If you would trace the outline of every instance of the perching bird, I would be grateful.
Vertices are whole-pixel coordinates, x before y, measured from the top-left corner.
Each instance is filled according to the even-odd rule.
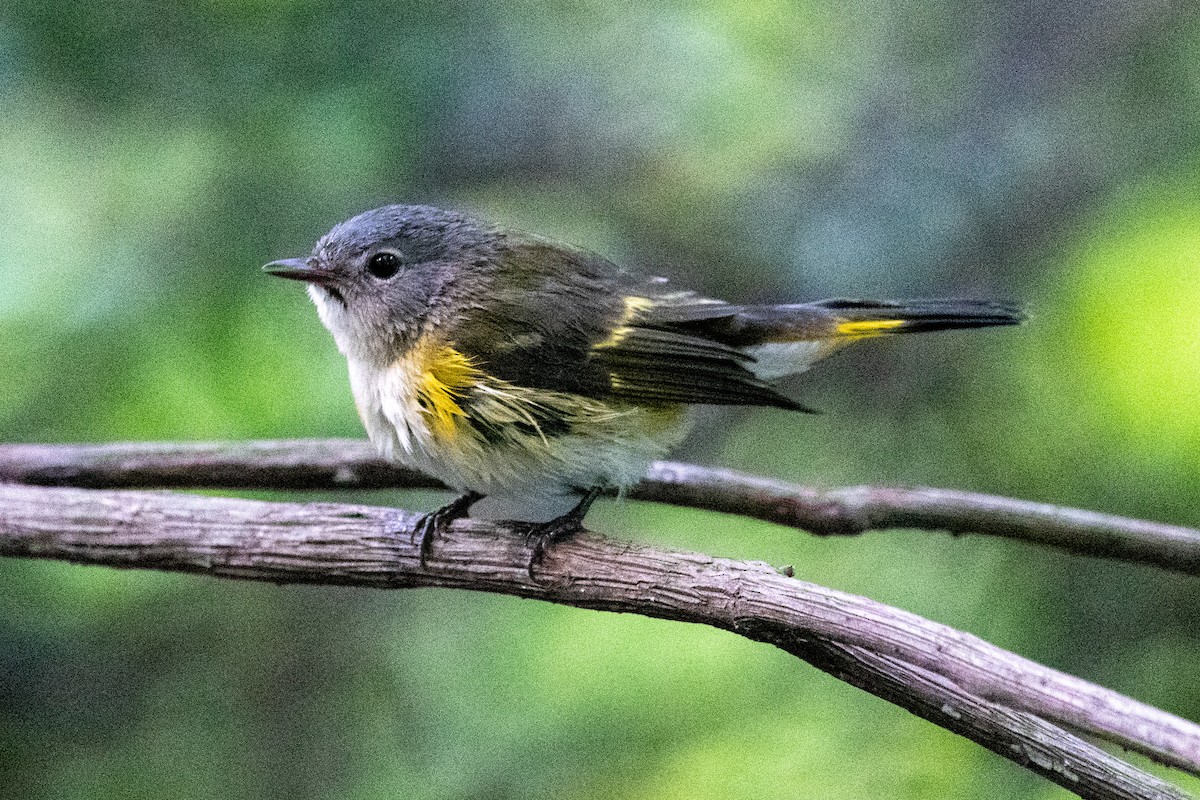
[[[592,502],[603,489],[630,485],[683,438],[694,404],[751,405],[807,410],[772,386],[774,380],[800,372],[841,347],[873,336],[1019,323],[1022,314],[1010,305],[969,300],[874,301],[840,299],[801,304],[736,305],[676,288],[663,279],[637,276],[591,252],[542,237],[498,227],[464,214],[425,206],[390,205],[363,213],[337,225],[318,241],[310,257],[275,261],[263,268],[272,275],[304,281],[321,319],[348,360],[352,392],[369,437],[383,455],[436,477],[464,494],[422,519],[420,553],[423,564],[436,532],[485,496],[540,497],[579,493],[579,502],[566,514],[532,528],[531,568],[548,542],[579,529]]]

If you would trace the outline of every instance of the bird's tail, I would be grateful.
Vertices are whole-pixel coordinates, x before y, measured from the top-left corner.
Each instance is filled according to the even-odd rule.
[[[876,301],[852,299],[833,299],[814,303],[744,308],[744,318],[750,328],[756,328],[757,342],[743,349],[756,360],[751,369],[760,380],[768,380],[804,371],[813,363],[846,345],[867,338],[885,335],[1019,324],[1025,317],[1017,306],[987,301],[942,299],[905,301]]]
[[[837,299],[810,304],[827,311],[837,318],[836,336],[870,336],[895,333],[912,333],[961,328],[969,328],[1019,324],[1024,317],[1020,309],[1014,306],[988,301],[959,300],[873,301]]]

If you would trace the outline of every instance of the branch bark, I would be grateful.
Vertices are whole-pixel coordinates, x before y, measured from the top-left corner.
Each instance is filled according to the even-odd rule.
[[[823,535],[857,535],[868,531],[907,528],[998,536],[1056,547],[1074,553],[1138,563],[1200,576],[1200,530],[1184,527],[983,494],[944,489],[859,486],[822,490],[729,471],[661,461],[652,466],[645,480],[627,493],[631,498],[743,515]],[[80,445],[0,445],[0,480],[39,485],[67,485],[101,488],[187,487],[280,489],[441,487],[436,480],[381,460],[366,442],[346,440],[302,440],[231,443],[184,443]]]
[[[778,646],[831,673],[971,739],[1087,798],[1182,798],[1182,792],[1061,729],[1060,725],[1110,741],[1200,775],[1200,726],[999,649],[975,637],[876,602],[786,577],[769,566],[637,547],[584,534],[552,547],[532,582],[526,571],[528,554],[519,528],[465,519],[437,538],[426,570],[421,569],[412,534],[418,515],[403,511],[354,505],[273,503],[172,494],[0,485],[0,555],[60,559],[81,563],[170,570],[241,579],[401,588],[435,586],[496,592],[576,606],[708,624]]]

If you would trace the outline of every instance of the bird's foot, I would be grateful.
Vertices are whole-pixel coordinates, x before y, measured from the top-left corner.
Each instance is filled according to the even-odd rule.
[[[601,487],[594,487],[586,492],[579,502],[569,511],[549,521],[532,525],[526,533],[526,542],[531,548],[531,553],[527,568],[530,579],[535,580],[534,569],[541,561],[548,547],[557,542],[583,530],[583,521],[591,506],[601,492]]]
[[[414,537],[419,537],[418,548],[420,568],[425,569],[428,556],[431,550],[433,541],[437,534],[446,530],[452,522],[467,516],[472,505],[485,497],[482,493],[470,491],[438,509],[421,517],[414,528]]]

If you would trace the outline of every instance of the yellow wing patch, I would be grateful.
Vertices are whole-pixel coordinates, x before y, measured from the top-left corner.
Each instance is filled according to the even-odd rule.
[[[654,308],[655,304],[653,300],[645,297],[635,296],[631,296],[624,297],[624,311],[622,322],[627,323],[639,315]]]
[[[629,323],[642,314],[654,308],[655,304],[653,300],[643,297],[630,295],[624,298],[624,309],[621,317],[614,329],[606,339],[594,345],[593,349],[609,348],[618,346],[631,330]]]
[[[894,331],[904,325],[906,321],[897,319],[889,320],[870,320],[848,321],[840,323],[837,327],[836,332],[838,336],[865,337],[880,335]]]

